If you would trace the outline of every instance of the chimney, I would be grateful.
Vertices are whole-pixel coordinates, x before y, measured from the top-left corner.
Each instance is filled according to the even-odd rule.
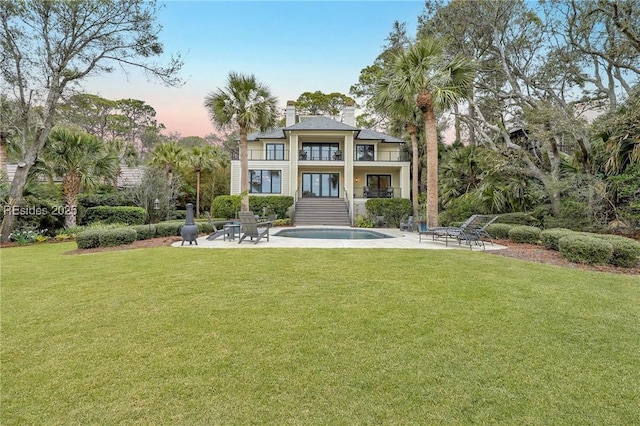
[[[345,109],[344,109],[342,118],[342,122],[347,125],[355,127],[355,107],[353,101],[348,100],[346,103]]]
[[[289,100],[287,103],[285,111],[285,126],[288,127],[293,125],[296,124],[296,116],[295,101]]]

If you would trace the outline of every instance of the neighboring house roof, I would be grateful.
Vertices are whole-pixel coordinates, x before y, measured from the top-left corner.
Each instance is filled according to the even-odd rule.
[[[395,143],[404,143],[405,141],[401,139],[379,132],[369,129],[360,129],[323,116],[318,116],[305,119],[300,122],[288,127],[270,129],[264,132],[253,132],[247,135],[247,141],[256,141],[262,139],[285,139],[285,131],[353,131],[357,132],[356,139],[361,140],[380,140],[384,142]]]
[[[117,184],[118,187],[131,187],[139,185],[141,181],[142,176],[144,172],[144,167],[142,166],[137,167],[133,168],[125,166],[120,166],[120,174],[118,175]],[[7,166],[8,182],[12,182],[13,180],[18,166],[15,164],[8,164]],[[62,179],[58,178],[53,181],[59,181]],[[40,180],[45,181],[46,179],[41,178]]]
[[[123,187],[133,187],[139,185],[141,182],[144,171],[144,166],[132,167],[134,168],[121,165],[120,168],[120,172],[117,178],[117,186],[122,188]]]

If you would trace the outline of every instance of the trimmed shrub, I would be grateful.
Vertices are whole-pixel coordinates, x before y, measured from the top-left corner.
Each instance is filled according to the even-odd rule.
[[[499,215],[499,216],[494,223],[505,224],[517,225],[532,226],[539,226],[540,222],[537,218],[530,214],[521,212],[517,212],[515,213],[507,213]]]
[[[184,222],[180,221],[167,221],[156,224],[156,235],[159,237],[180,236],[180,231],[182,226]]]
[[[117,246],[122,245],[129,244],[136,241],[137,235],[136,230],[129,228],[119,228],[117,229],[111,229],[102,231],[99,235],[99,243],[101,247]]]
[[[625,267],[636,267],[640,262],[640,243],[632,239],[615,235],[603,234],[605,235],[596,235],[597,237],[606,241],[612,245],[613,251],[608,263],[616,266]]]
[[[613,250],[612,244],[594,235],[588,235],[581,233],[574,233],[560,238],[558,244],[560,255],[570,261],[576,263],[594,264],[601,263],[607,263],[611,257]]]
[[[515,226],[510,229],[508,233],[509,239],[515,242],[522,243],[527,243],[536,244],[540,238],[541,229],[533,226],[528,226],[522,225],[520,226]]]
[[[171,212],[171,218],[174,220],[183,220],[183,222],[186,218],[187,212],[186,210],[175,210]],[[195,206],[194,209],[195,211]]]
[[[249,209],[255,214],[262,216],[266,210],[266,215],[275,214],[280,218],[284,218],[288,217],[287,212],[290,207],[294,204],[294,198],[290,196],[272,196],[249,196]]]
[[[557,251],[559,250],[558,243],[561,238],[568,235],[575,233],[576,232],[566,228],[554,228],[545,230],[540,233],[540,239],[543,245],[548,248]]]
[[[240,196],[236,195],[222,195],[218,196],[213,200],[211,209],[212,209],[211,215],[217,217],[221,217],[226,219],[235,218],[236,216],[236,212],[240,210],[241,205],[241,201]]]
[[[91,229],[80,232],[76,236],[76,241],[78,249],[87,249],[92,248],[99,247],[100,243],[99,239],[101,234],[105,231],[98,229]]]
[[[137,235],[136,240],[145,240],[153,238],[156,236],[156,225],[136,225],[129,228],[135,230]]]
[[[412,200],[399,198],[373,198],[367,200],[365,204],[369,217],[376,216],[383,216],[389,227],[398,227],[403,218],[413,214]]]
[[[209,233],[213,232],[213,226],[205,219],[198,219],[194,222],[198,227],[199,233],[205,233],[209,234]]]
[[[146,221],[147,215],[146,210],[140,207],[122,206],[98,206],[87,209],[85,216],[86,223],[98,222],[107,223],[124,223],[130,225],[143,225]]]
[[[499,239],[509,239],[509,232],[513,227],[514,225],[497,223],[493,223],[489,225],[484,229],[494,238]]]
[[[283,219],[277,219],[272,223],[272,227],[277,227],[290,226],[291,224],[291,219],[287,218]]]

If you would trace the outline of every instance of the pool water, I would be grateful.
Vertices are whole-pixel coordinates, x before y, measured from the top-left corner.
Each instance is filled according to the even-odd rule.
[[[294,238],[319,239],[378,239],[393,238],[393,237],[379,232],[366,229],[354,229],[312,228],[293,228],[291,229],[283,229],[274,234],[274,236]]]

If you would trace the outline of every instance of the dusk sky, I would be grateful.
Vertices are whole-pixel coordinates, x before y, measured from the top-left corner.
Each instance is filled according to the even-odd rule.
[[[89,78],[84,86],[84,91],[109,99],[133,98],[142,100],[156,109],[158,121],[165,124],[167,132],[178,132],[183,136],[204,136],[215,131],[202,102],[207,94],[225,86],[228,73],[232,71],[255,75],[260,82],[267,83],[283,110],[287,100],[294,100],[305,91],[338,92],[348,94],[350,86],[357,82],[361,69],[373,63],[392,28],[394,21],[406,22],[409,36],[414,36],[418,17],[425,7],[422,1],[177,1],[167,1],[158,18],[163,30],[160,37],[167,53],[181,52],[185,63],[180,75],[187,83],[179,88],[167,88],[157,81],[148,81],[140,71],[130,70],[128,76],[121,72]]]

